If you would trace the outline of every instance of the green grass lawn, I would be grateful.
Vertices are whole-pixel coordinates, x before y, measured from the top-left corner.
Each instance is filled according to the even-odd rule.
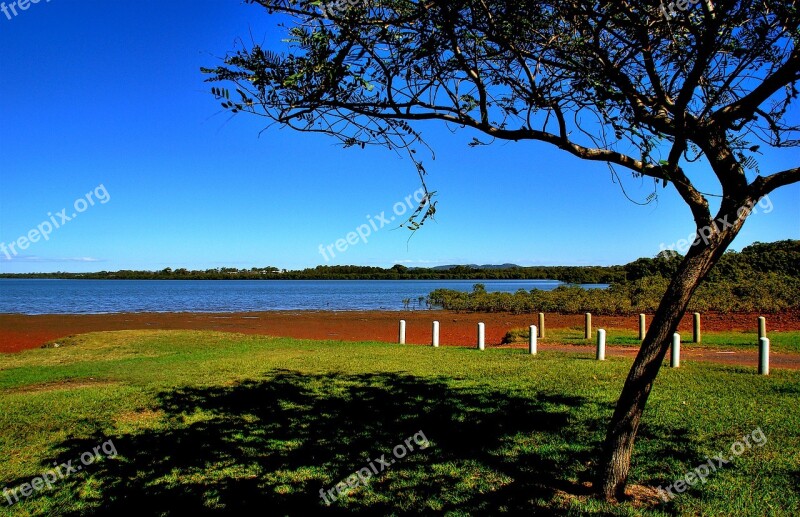
[[[731,456],[731,446],[760,427],[767,442],[744,449],[734,460],[668,503],[624,503],[613,507],[585,495],[606,425],[631,362],[625,358],[596,362],[587,354],[562,354],[544,351],[534,358],[517,349],[484,350],[296,340],[190,331],[127,331],[90,334],[59,341],[59,347],[0,356],[0,485],[12,490],[70,459],[76,466],[83,453],[112,442],[114,451],[11,506],[0,498],[0,514],[154,514],[214,512],[293,515],[338,514],[418,514],[695,515],[792,515],[800,512],[800,373],[774,369],[770,377],[758,377],[753,369],[698,363],[661,371],[641,426],[631,477],[631,485],[667,486],[719,453]],[[326,507],[319,495],[384,456],[394,462]],[[392,449],[421,432],[429,445],[395,459]]]

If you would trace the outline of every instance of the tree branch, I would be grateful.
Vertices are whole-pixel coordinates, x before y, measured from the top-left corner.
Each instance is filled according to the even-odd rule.
[[[748,94],[735,102],[716,111],[710,118],[712,124],[727,127],[737,120],[749,120],[754,116],[759,106],[786,85],[800,80],[800,51],[794,49],[788,59],[772,74],[766,78]]]
[[[770,193],[780,187],[795,183],[800,182],[800,166],[794,168],[785,170],[781,172],[775,173],[765,177],[760,176],[752,183],[751,188],[752,195],[756,200]]]

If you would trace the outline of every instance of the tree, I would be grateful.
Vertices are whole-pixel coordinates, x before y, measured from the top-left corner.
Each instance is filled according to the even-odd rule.
[[[401,275],[407,273],[409,269],[405,266],[400,264],[395,264],[391,269]]]
[[[683,257],[675,252],[661,251],[654,259],[646,258],[640,258],[624,266],[627,281],[634,281],[643,278],[658,275],[668,278],[672,277],[679,267]]]
[[[797,100],[800,75],[798,12],[795,3],[776,0],[753,2],[695,0],[660,5],[652,0],[617,0],[597,2],[582,0],[427,0],[373,0],[327,5],[318,0],[252,0],[288,24],[291,53],[282,56],[255,44],[229,54],[222,65],[204,71],[235,90],[211,88],[226,109],[260,115],[280,125],[304,132],[319,132],[338,138],[345,147],[377,145],[408,153],[422,175],[426,172],[416,154],[424,142],[412,123],[435,120],[472,131],[486,140],[542,141],[584,160],[605,162],[616,177],[622,169],[637,178],[653,180],[653,199],[661,186],[674,188],[691,210],[697,235],[671,280],[624,385],[606,435],[595,490],[608,501],[623,497],[635,438],[645,405],[673,334],[695,290],[739,232],[755,203],[776,189],[800,180],[800,167],[762,174],[758,166],[762,147],[771,152],[798,145],[798,123],[788,110]],[[705,193],[695,185],[704,174],[718,182],[719,192]],[[686,163],[700,162],[701,172],[687,172]],[[471,145],[489,144],[475,137]]]

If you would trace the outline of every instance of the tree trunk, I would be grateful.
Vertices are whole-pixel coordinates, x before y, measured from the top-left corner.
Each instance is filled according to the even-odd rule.
[[[738,232],[745,218],[741,218],[729,230],[721,230],[707,245],[702,241],[691,248],[672,280],[654,316],[653,320],[627,378],[608,429],[598,473],[598,482],[595,486],[598,494],[608,502],[623,499],[631,460],[635,437],[651,389],[671,343],[672,336],[684,315],[693,293],[722,255]]]

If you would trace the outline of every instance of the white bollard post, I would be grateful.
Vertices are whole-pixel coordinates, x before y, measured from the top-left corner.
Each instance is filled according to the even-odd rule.
[[[545,314],[543,313],[538,313],[538,322],[539,324],[537,328],[537,337],[545,338]]]
[[[439,323],[438,321],[434,321],[432,327],[432,346],[435,347],[439,347]]]
[[[693,313],[693,343],[701,343],[701,317],[700,313]]]
[[[532,356],[537,354],[537,328],[535,325],[531,325],[529,329],[530,333],[529,340],[529,352]]]
[[[596,359],[600,361],[606,360],[605,359],[606,335],[606,331],[603,329],[598,329],[597,334],[597,348]]]
[[[766,332],[766,322],[765,317],[759,317],[758,320],[758,336],[759,340],[762,338],[767,337]]]
[[[671,368],[679,368],[680,364],[680,354],[681,338],[679,333],[674,333],[673,336],[671,351],[670,364]]]
[[[646,333],[646,322],[645,318],[646,318],[645,314],[640,314],[639,317],[639,340],[642,341],[644,340]]]
[[[478,325],[478,341],[477,346],[478,350],[485,350],[485,324],[481,322]]]
[[[758,370],[760,375],[769,375],[769,364],[770,342],[769,338],[763,337],[760,338],[759,355],[759,366]]]
[[[592,318],[591,313],[586,312],[588,313],[585,313],[585,335],[584,339],[591,339],[592,335]]]
[[[399,344],[405,344],[406,340],[406,321],[404,320],[400,320],[399,325],[399,334],[398,338]]]

